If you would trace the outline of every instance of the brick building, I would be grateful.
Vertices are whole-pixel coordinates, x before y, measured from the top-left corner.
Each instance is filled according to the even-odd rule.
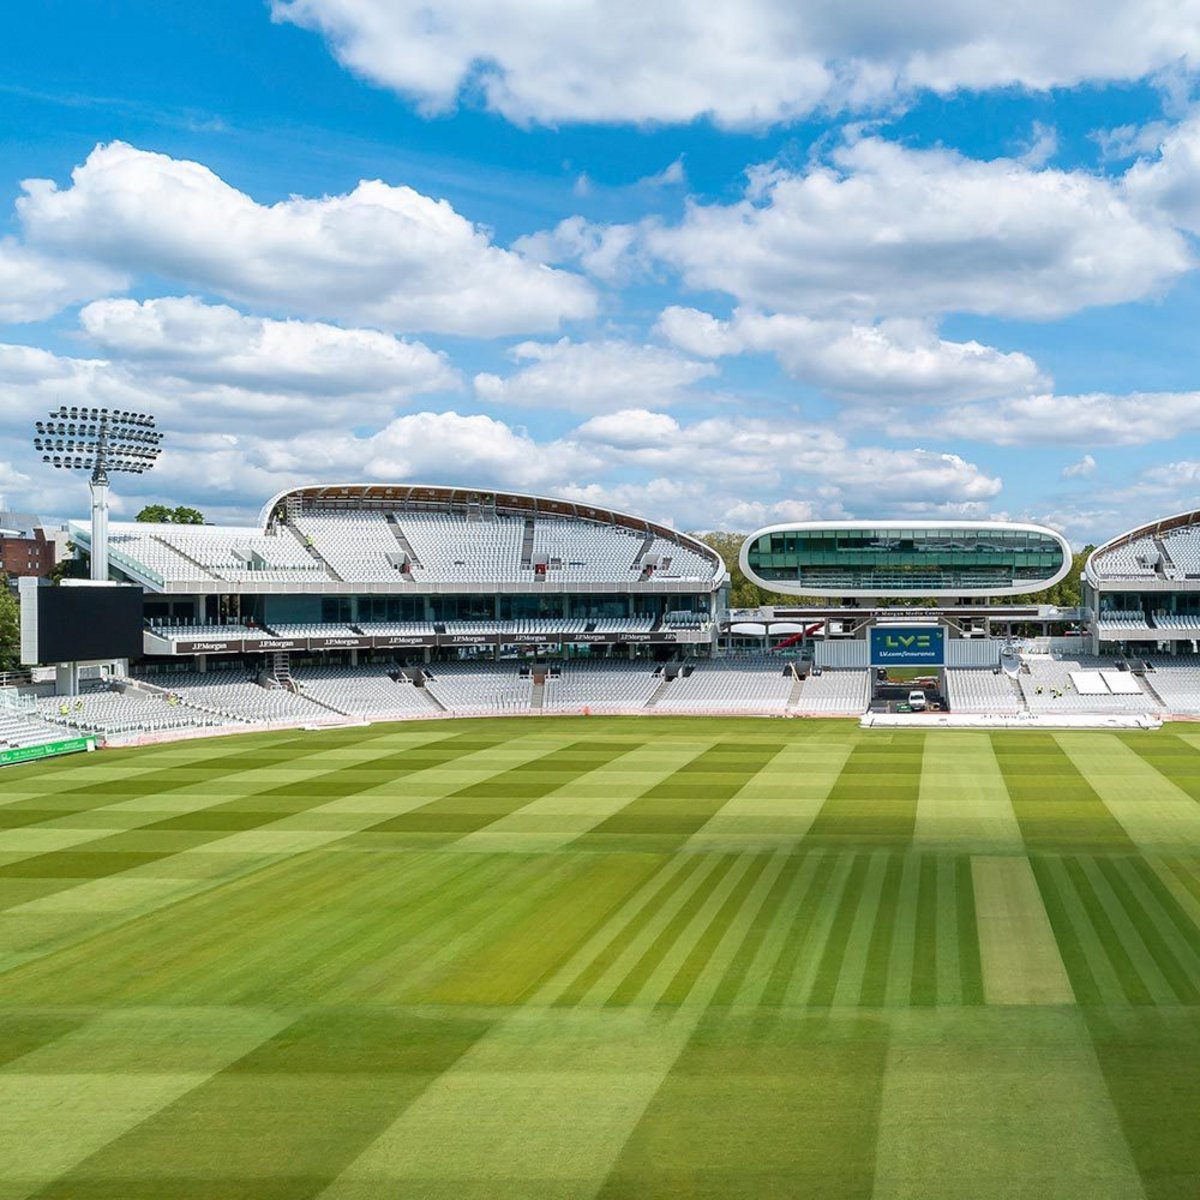
[[[12,578],[24,576],[48,576],[56,563],[58,554],[55,539],[49,537],[36,515],[0,512],[0,569]]]

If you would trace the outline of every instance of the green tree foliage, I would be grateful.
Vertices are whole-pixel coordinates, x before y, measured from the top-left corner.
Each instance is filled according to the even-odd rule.
[[[204,515],[197,509],[183,505],[173,508],[160,504],[152,504],[144,507],[136,516],[136,521],[147,523],[169,523],[191,525],[199,525],[204,524]]]
[[[18,600],[10,588],[7,575],[0,572],[0,670],[10,671],[20,667],[20,612]]]
[[[1059,607],[1076,607],[1082,603],[1082,573],[1087,559],[1096,547],[1090,544],[1072,556],[1072,566],[1067,575],[1052,587],[1039,592],[1027,594],[1014,598],[1014,602],[1024,603],[1050,604]]]
[[[739,554],[746,535],[737,533],[719,531],[694,535],[721,555],[730,576],[730,598],[729,603],[731,608],[749,608],[775,604],[792,606],[805,603],[804,598],[773,593],[757,585],[746,577],[739,564]]]

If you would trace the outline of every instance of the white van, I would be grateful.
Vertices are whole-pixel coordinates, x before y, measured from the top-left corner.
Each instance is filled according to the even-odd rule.
[[[909,692],[908,700],[908,704],[911,710],[916,711],[924,711],[926,707],[926,698],[923,690],[913,690]]]

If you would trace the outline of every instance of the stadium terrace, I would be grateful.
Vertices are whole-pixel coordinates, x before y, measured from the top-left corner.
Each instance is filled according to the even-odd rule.
[[[56,588],[22,581],[22,660],[55,669],[55,681],[5,693],[6,752],[82,738],[116,743],[235,728],[338,724],[415,717],[574,714],[838,715],[878,722],[1137,725],[1200,711],[1200,513],[1182,514],[1129,532],[1099,548],[1086,564],[1082,606],[1066,610],[1035,601],[1071,569],[1071,549],[1060,533],[1034,525],[999,522],[812,522],[770,526],[746,537],[739,562],[750,579],[797,601],[753,610],[730,610],[728,573],[719,554],[701,540],[639,516],[564,499],[448,486],[331,484],[294,487],[269,498],[253,526],[110,523],[107,578]],[[91,526],[75,521],[71,536],[82,552],[90,551]]]

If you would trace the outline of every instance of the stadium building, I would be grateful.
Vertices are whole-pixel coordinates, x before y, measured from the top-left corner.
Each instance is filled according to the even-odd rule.
[[[1034,525],[997,522],[809,522],[767,527],[747,537],[739,560],[748,577],[772,591],[796,596],[795,605],[729,611],[727,573],[719,555],[698,539],[632,514],[563,499],[444,486],[332,484],[295,487],[270,498],[253,526],[111,523],[108,533],[109,578],[56,589],[23,581],[23,659],[59,665],[56,681],[8,698],[0,712],[0,745],[76,734],[114,740],[181,735],[213,727],[343,724],[347,721],[496,714],[689,713],[920,719],[917,712],[985,722],[1143,722],[1171,712],[1200,712],[1200,671],[1189,686],[1187,659],[1150,659],[1166,650],[1195,652],[1200,634],[1200,514],[1186,514],[1125,534],[1097,550],[1087,565],[1085,604],[1070,610],[1035,602],[1071,569],[1070,547],[1059,533]],[[89,551],[91,525],[75,521],[71,538]]]

